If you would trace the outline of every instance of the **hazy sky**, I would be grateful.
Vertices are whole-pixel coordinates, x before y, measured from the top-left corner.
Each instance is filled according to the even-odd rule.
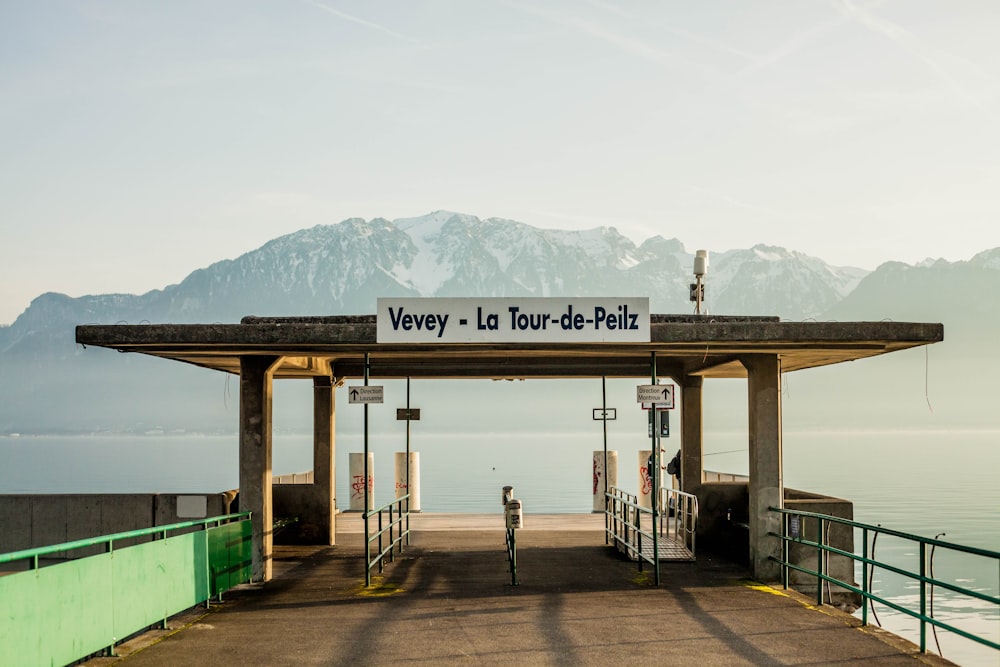
[[[352,217],[408,217],[443,209],[555,228],[614,226],[637,242],[655,234],[679,238],[690,249],[726,250],[766,242],[818,256],[834,264],[874,268],[884,260],[967,259],[980,250],[1000,246],[1000,2],[718,0],[629,2],[272,0],[88,1],[0,0],[0,323],[11,323],[39,293],[141,292],[178,282],[196,268],[244,253],[279,235]]]

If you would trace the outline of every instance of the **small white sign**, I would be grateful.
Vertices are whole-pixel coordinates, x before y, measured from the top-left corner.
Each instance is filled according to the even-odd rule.
[[[177,518],[205,518],[207,515],[207,497],[202,495],[197,496],[177,496]]]
[[[348,400],[350,404],[360,403],[361,404],[369,404],[374,403],[379,404],[383,403],[383,386],[348,386]]]
[[[641,385],[637,386],[637,403],[655,403],[658,410],[667,409],[673,409],[674,405],[674,393],[675,385],[671,384],[664,385]]]

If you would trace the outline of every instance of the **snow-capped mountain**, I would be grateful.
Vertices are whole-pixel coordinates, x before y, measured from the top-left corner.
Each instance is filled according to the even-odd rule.
[[[379,296],[649,296],[652,313],[692,313],[688,286],[692,281],[693,256],[679,240],[655,236],[637,245],[612,227],[577,231],[539,229],[516,221],[439,211],[424,216],[394,220],[353,218],[333,225],[319,225],[274,239],[255,251],[196,270],[179,283],[141,295],[94,295],[75,298],[53,293],[38,296],[11,326],[0,328],[0,430],[38,431],[38,420],[53,420],[53,412],[44,407],[52,402],[76,405],[75,417],[66,412],[66,422],[86,428],[79,420],[138,401],[150,376],[179,389],[170,395],[191,396],[190,368],[133,355],[79,349],[74,342],[74,326],[87,323],[200,322],[237,322],[245,315],[373,314]],[[915,267],[890,261],[873,272],[829,265],[820,259],[778,247],[758,245],[748,249],[710,250],[705,307],[710,315],[777,315],[786,320],[821,319],[905,319],[946,322],[948,340],[961,340],[999,318],[989,295],[1000,289],[1000,249],[986,251],[965,262],[926,261]],[[95,385],[116,393],[112,401],[94,399]],[[198,407],[186,406],[179,411],[191,416]],[[955,322],[968,331],[956,332]]]
[[[374,312],[378,296],[559,296],[648,295],[654,312],[691,313],[688,295],[693,257],[677,239],[651,238],[638,246],[611,227],[582,231],[544,230],[515,221],[439,211],[427,215],[393,221],[350,219],[334,225],[320,225],[274,239],[255,251],[194,271],[180,283],[141,295],[102,295],[73,298],[54,293],[39,296],[13,325],[0,331],[0,350],[12,346],[30,333],[49,332],[68,338],[75,324],[97,322],[237,322],[244,315],[362,314]],[[842,299],[866,272],[858,269],[831,266],[819,259],[776,247],[760,246],[712,254],[705,303],[709,313],[772,315],[794,320],[817,316]]]

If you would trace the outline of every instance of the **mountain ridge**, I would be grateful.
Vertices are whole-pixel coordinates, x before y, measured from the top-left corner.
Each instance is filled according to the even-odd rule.
[[[94,323],[238,323],[242,317],[374,314],[377,297],[649,296],[651,313],[690,313],[689,288],[694,257],[679,239],[656,235],[636,244],[611,226],[582,230],[548,230],[509,220],[436,210],[428,215],[394,220],[350,218],[339,223],[318,225],[272,239],[255,250],[196,269],[178,283],[141,294],[109,294],[74,297],[52,292],[37,296],[13,324],[0,329],[0,431],[30,432],[59,424],[88,429],[118,421],[122,405],[147,416],[135,420],[146,422],[173,409],[195,421],[216,424],[220,417],[193,401],[204,371],[137,355],[118,355],[102,350],[82,350],[74,342],[75,325]],[[786,320],[830,319],[940,321],[946,324],[945,343],[939,344],[955,377],[979,370],[970,357],[1000,325],[1000,305],[982,295],[1000,294],[1000,248],[984,250],[968,260],[953,263],[942,260],[910,265],[889,260],[873,270],[832,266],[821,259],[773,245],[757,244],[750,248],[711,252],[706,295],[707,312],[719,315],[777,315]],[[149,378],[178,396],[154,408],[137,403]],[[75,407],[57,416],[44,407],[50,403]]]

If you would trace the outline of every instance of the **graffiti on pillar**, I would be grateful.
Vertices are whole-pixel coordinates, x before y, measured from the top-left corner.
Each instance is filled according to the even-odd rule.
[[[650,472],[647,466],[640,466],[641,491],[641,495],[647,495],[651,493],[653,485],[653,481],[650,475]]]
[[[408,485],[404,482],[396,481],[395,486],[396,490],[404,490],[408,489]]]
[[[351,498],[363,498],[364,488],[365,488],[364,475],[354,475],[351,485]],[[368,489],[370,493],[373,488],[374,484],[373,476],[371,474],[368,478]]]
[[[598,459],[595,457],[593,460],[593,495],[596,495],[598,493],[599,483],[600,478],[602,474],[598,468]]]

